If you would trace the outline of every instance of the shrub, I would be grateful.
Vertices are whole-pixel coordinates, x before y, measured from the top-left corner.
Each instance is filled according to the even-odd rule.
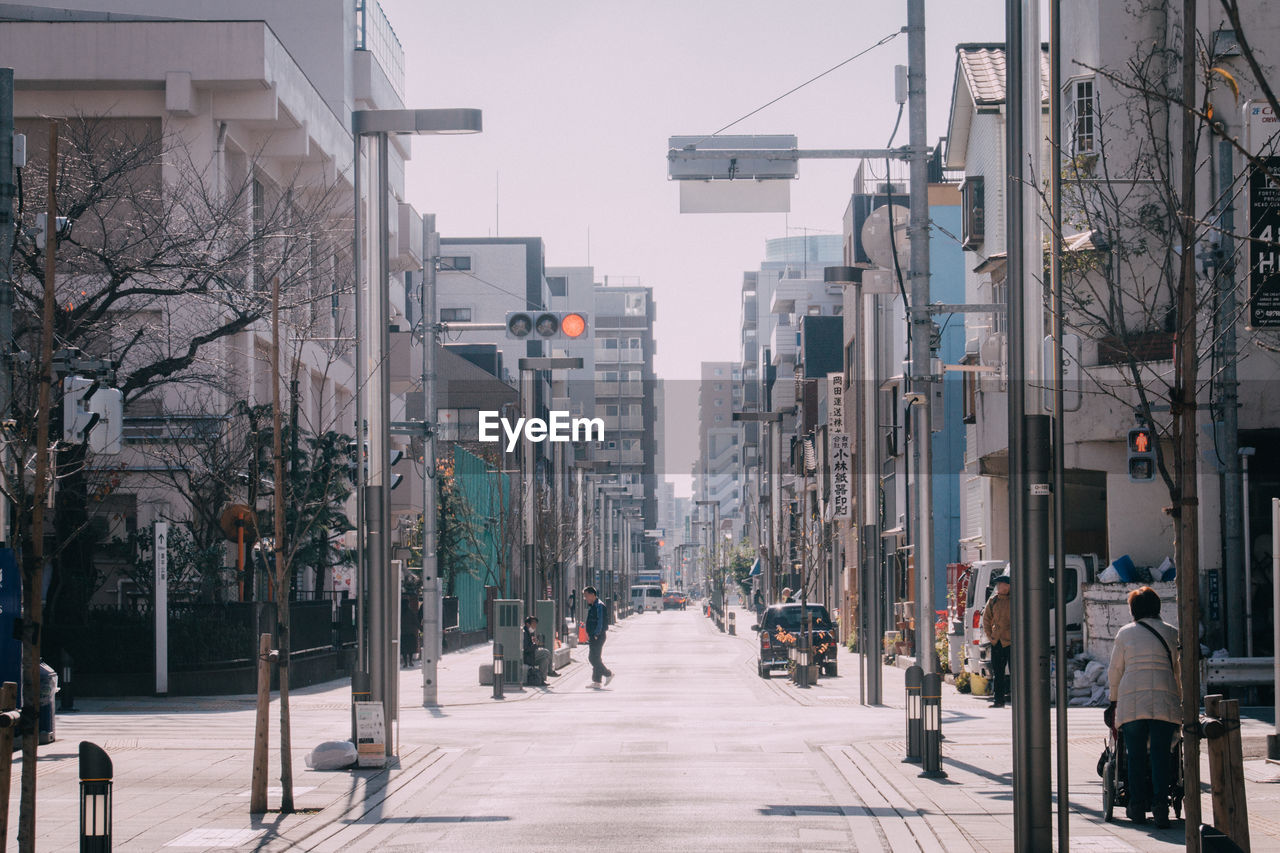
[[[954,685],[958,692],[965,694],[970,693],[970,675],[966,672],[961,672],[955,676]]]

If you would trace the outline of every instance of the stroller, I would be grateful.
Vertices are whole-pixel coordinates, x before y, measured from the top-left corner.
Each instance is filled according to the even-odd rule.
[[[1103,780],[1103,816],[1105,821],[1112,822],[1115,807],[1125,807],[1129,804],[1130,790],[1128,775],[1128,761],[1122,733],[1110,728],[1105,749],[1098,762],[1097,771]],[[1175,736],[1171,746],[1170,766],[1172,773],[1168,793],[1168,801],[1174,819],[1180,819],[1183,805],[1184,785],[1182,754],[1182,736],[1180,730]]]

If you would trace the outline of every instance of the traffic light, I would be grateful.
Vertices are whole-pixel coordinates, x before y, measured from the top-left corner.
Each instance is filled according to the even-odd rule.
[[[98,390],[99,383],[95,380],[80,376],[67,376],[63,381],[63,443],[84,444],[90,431],[97,421],[89,407],[90,397]]]
[[[1154,480],[1156,463],[1154,433],[1151,427],[1144,426],[1129,429],[1127,441],[1127,466],[1129,481],[1134,482],[1148,482]]]
[[[587,328],[587,316],[579,312],[518,311],[508,313],[506,317],[506,337],[519,340],[528,338],[541,339],[578,339],[585,336]]]

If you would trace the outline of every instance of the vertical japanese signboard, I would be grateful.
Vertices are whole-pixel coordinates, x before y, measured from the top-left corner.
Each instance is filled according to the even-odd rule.
[[[828,461],[830,468],[830,492],[829,497],[832,519],[851,519],[851,484],[850,475],[851,465],[850,438],[845,429],[845,391],[843,374],[833,373],[828,375]]]
[[[1280,328],[1280,157],[1268,157],[1263,160],[1265,168],[1253,168],[1249,181],[1250,239],[1249,250],[1249,326],[1257,328]]]
[[[851,463],[850,438],[846,433],[838,433],[830,432],[831,508],[832,518],[847,520],[852,517],[850,484]]]
[[[830,433],[845,433],[844,390],[844,378],[842,373],[832,373],[827,375],[828,383],[828,424]]]
[[[167,537],[168,525],[164,522],[156,522],[154,526],[154,597],[155,665],[155,692],[159,695],[166,695],[168,689],[167,584],[168,566]]]

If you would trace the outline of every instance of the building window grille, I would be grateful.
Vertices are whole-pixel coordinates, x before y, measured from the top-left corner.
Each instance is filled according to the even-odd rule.
[[[1097,150],[1097,129],[1096,124],[1097,108],[1094,82],[1092,78],[1077,80],[1068,84],[1066,96],[1066,122],[1070,135],[1071,155],[1094,154]]]
[[[440,310],[440,322],[471,322],[472,318],[472,312],[470,308],[444,308]]]
[[[469,256],[441,256],[440,261],[440,271],[472,271],[472,258]]]

